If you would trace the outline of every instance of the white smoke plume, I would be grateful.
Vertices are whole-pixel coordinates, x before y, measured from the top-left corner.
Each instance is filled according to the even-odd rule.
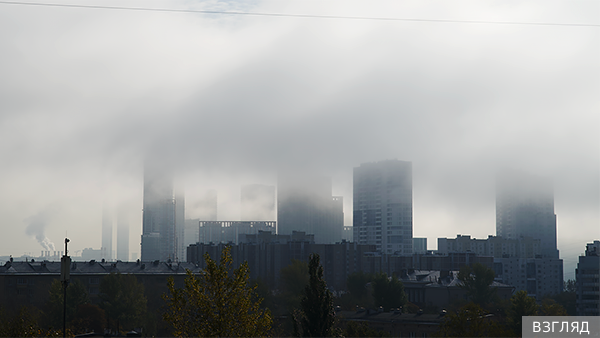
[[[50,239],[45,236],[45,231],[48,221],[51,217],[52,213],[48,210],[44,210],[24,220],[29,224],[26,229],[26,234],[35,237],[39,244],[47,251],[55,251],[55,245]]]

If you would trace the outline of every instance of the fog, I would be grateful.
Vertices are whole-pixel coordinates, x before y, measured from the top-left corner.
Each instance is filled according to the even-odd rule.
[[[430,250],[435,248],[437,238],[468,234],[480,239],[495,234],[494,175],[499,168],[510,168],[550,178],[554,183],[559,248],[565,261],[566,278],[586,243],[600,238],[600,157],[598,95],[600,88],[600,30],[598,26],[536,25],[531,23],[584,23],[598,25],[599,3],[591,1],[461,1],[450,4],[442,1],[198,1],[127,1],[104,1],[101,5],[133,7],[468,21],[481,23],[300,18],[50,7],[1,4],[0,19],[0,155],[2,159],[0,189],[1,255],[39,254],[45,238],[59,244],[67,233],[73,250],[100,246],[102,203],[107,199],[116,205],[127,205],[131,229],[130,252],[140,252],[143,158],[172,164],[186,193],[186,207],[193,218],[207,190],[218,191],[218,220],[240,219],[240,188],[247,184],[275,185],[278,170],[283,167],[324,172],[333,178],[333,195],[344,196],[345,225],[352,225],[352,168],[366,162],[395,158],[413,162],[414,237],[428,237]],[[490,22],[518,22],[524,24],[499,24]]]

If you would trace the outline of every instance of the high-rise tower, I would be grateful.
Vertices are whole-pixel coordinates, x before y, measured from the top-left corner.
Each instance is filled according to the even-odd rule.
[[[124,262],[129,261],[129,226],[127,210],[124,206],[119,206],[117,214],[117,248],[116,259]]]
[[[102,218],[102,239],[101,254],[102,258],[110,261],[113,257],[112,258],[113,226],[113,222],[112,215],[106,203],[103,207]]]
[[[170,171],[156,166],[146,165],[144,175],[143,228],[141,248],[141,260],[147,261],[177,259],[176,202],[173,189],[173,177]]]
[[[394,253],[409,255],[413,253],[412,244],[413,225],[412,210],[412,163],[406,161],[390,160],[371,163],[364,163],[354,168],[353,185],[353,221],[354,241],[360,244],[375,244],[379,252]]]
[[[554,197],[552,184],[550,180],[514,171],[504,171],[497,176],[496,193],[496,234],[507,239],[516,239],[522,237],[530,237],[536,239],[540,239],[541,251],[542,256],[549,258],[559,258],[559,253],[557,249],[556,226],[556,216],[554,212]]]
[[[314,234],[315,243],[335,243],[341,241],[343,229],[343,218],[342,197],[332,196],[332,180],[328,177],[289,173],[281,173],[278,177],[277,196],[277,222],[278,234],[288,235],[295,231],[303,231],[309,234]]]

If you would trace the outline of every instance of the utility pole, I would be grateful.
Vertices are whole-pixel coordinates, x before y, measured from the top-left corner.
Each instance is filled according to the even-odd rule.
[[[67,337],[66,336],[66,314],[67,288],[69,283],[70,277],[71,260],[68,255],[67,244],[70,240],[67,238],[65,238],[65,249],[63,257],[61,259],[61,281],[63,288],[63,293],[64,291],[63,298],[63,338]]]

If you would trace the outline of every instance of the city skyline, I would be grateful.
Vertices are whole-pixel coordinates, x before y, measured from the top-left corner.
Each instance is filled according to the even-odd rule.
[[[598,2],[460,2],[463,7],[438,1],[404,2],[324,2],[288,1],[224,2],[140,1],[128,0],[117,5],[246,12],[425,19],[432,22],[242,16],[10,5],[0,4],[0,51],[3,56],[0,101],[0,156],[2,160],[0,202],[0,254],[18,256],[26,252],[36,253],[68,236],[72,253],[91,247],[101,248],[102,201],[107,200],[128,210],[130,253],[136,253],[142,229],[143,159],[151,154],[165,162],[174,162],[186,186],[186,218],[196,218],[194,206],[206,189],[217,189],[219,220],[236,220],[240,212],[240,187],[245,184],[276,184],[276,172],[282,167],[323,171],[332,177],[333,196],[343,196],[345,224],[350,226],[352,205],[352,168],[363,163],[395,158],[413,163],[413,237],[425,237],[433,249],[438,237],[454,238],[458,233],[482,239],[495,232],[494,171],[506,166],[553,180],[558,248],[569,274],[586,244],[600,237],[600,155],[598,101],[600,78],[598,27],[568,24],[597,24]]]

